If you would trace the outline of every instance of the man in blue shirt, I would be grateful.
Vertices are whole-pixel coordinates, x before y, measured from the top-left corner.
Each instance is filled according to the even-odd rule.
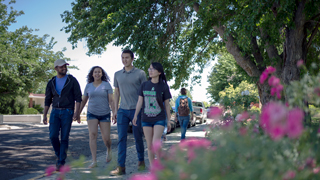
[[[77,120],[80,124],[80,112],[79,112],[82,95],[79,83],[71,74],[67,75],[67,65],[70,65],[66,61],[62,59],[57,59],[54,63],[55,70],[57,71],[57,76],[53,77],[48,83],[46,88],[45,99],[45,106],[43,118],[43,123],[47,125],[47,114],[50,106],[52,103],[52,110],[50,116],[49,134],[52,146],[58,159],[56,163],[56,170],[58,171],[65,163],[67,156],[68,145],[69,139],[69,135],[71,128],[72,121]],[[59,139],[60,129],[61,131],[61,142]],[[73,111],[76,106],[76,112]]]
[[[190,98],[186,96],[187,90],[184,88],[181,89],[181,94],[177,99],[175,103],[175,121],[179,120],[179,121],[181,128],[181,140],[186,138],[185,137],[186,132],[190,119],[190,114],[186,116],[180,116],[178,113],[178,109],[180,104],[180,99],[184,99],[187,98],[188,102],[189,109],[191,114],[191,119],[193,119],[193,109],[192,102]]]

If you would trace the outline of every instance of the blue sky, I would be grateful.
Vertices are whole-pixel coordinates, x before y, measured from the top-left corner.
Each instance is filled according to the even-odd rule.
[[[41,36],[48,34],[52,37],[54,37],[57,43],[54,47],[54,51],[58,51],[65,47],[68,49],[64,54],[72,60],[69,64],[77,66],[80,70],[69,70],[70,74],[74,75],[78,80],[83,91],[86,84],[86,76],[91,67],[97,65],[105,69],[111,80],[111,85],[113,85],[113,81],[114,73],[122,68],[123,66],[121,62],[121,47],[117,47],[110,45],[107,46],[107,51],[100,55],[90,56],[90,57],[85,54],[87,51],[85,42],[78,42],[78,48],[72,50],[71,44],[66,39],[70,36],[62,31],[59,30],[67,24],[63,23],[60,15],[66,10],[71,11],[71,3],[75,0],[16,0],[16,4],[11,4],[15,10],[22,10],[25,14],[17,18],[17,23],[11,25],[8,31],[13,31],[19,27],[26,26],[32,29],[39,29],[39,31],[34,31],[34,34]],[[197,85],[193,86],[192,96],[194,100],[208,101],[206,94],[206,89],[208,86],[207,77],[212,66],[205,68],[202,77],[201,86]],[[171,90],[172,96],[178,95],[178,91]],[[8,5],[9,0],[5,0],[4,3]],[[173,80],[169,84],[173,84]]]

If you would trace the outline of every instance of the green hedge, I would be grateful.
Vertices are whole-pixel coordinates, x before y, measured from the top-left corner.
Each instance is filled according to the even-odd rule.
[[[39,114],[38,110],[37,110],[33,108],[28,108],[25,113],[26,114]]]

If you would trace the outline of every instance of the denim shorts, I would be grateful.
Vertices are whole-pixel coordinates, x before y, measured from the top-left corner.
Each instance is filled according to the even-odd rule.
[[[90,120],[96,119],[100,122],[111,122],[110,117],[110,113],[107,114],[102,116],[98,116],[93,114],[89,112],[87,112],[87,121]]]
[[[142,122],[142,127],[148,126],[146,127],[155,127],[153,126],[158,125],[165,126],[166,124],[166,120],[159,120],[161,121],[151,122],[146,122],[142,121],[141,124]]]

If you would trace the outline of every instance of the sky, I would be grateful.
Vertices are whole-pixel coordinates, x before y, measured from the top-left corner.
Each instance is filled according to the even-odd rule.
[[[121,47],[117,47],[109,44],[106,51],[100,55],[87,56],[86,53],[88,50],[84,41],[79,42],[76,49],[72,49],[72,45],[66,39],[71,35],[59,30],[67,24],[63,23],[60,15],[66,10],[70,11],[72,7],[71,4],[74,0],[16,0],[16,3],[11,5],[14,9],[19,11],[22,10],[25,14],[16,18],[17,23],[12,24],[9,28],[9,31],[13,31],[18,28],[25,26],[32,29],[39,29],[39,31],[35,31],[32,33],[41,36],[45,34],[49,34],[50,38],[54,37],[57,43],[54,47],[53,51],[61,51],[65,46],[67,49],[64,53],[64,55],[72,60],[68,64],[77,66],[80,70],[69,69],[69,73],[76,77],[80,84],[83,93],[83,91],[86,85],[86,77],[91,67],[96,66],[101,66],[107,73],[110,78],[112,87],[113,83],[114,73],[124,67],[121,61]],[[209,97],[206,93],[206,88],[210,85],[207,81],[207,77],[210,73],[213,62],[204,69],[202,75],[201,84],[194,85],[191,93],[193,97],[193,100],[200,101],[205,101],[209,102]],[[172,96],[176,96],[179,94],[179,90],[170,89]],[[172,80],[167,83],[172,86],[175,82]],[[5,0],[4,3],[8,5],[9,0]]]

